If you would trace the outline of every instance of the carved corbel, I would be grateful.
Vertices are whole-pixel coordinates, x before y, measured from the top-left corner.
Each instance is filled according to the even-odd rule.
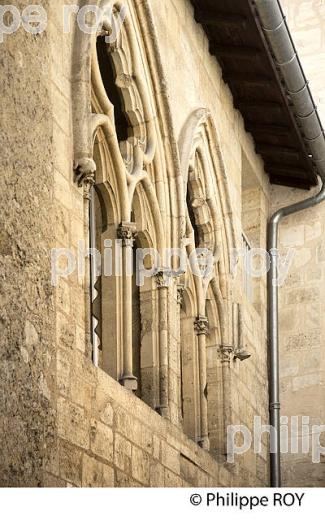
[[[85,198],[89,199],[90,195],[90,191],[92,187],[95,183],[95,178],[96,166],[95,161],[91,158],[82,158],[77,161],[75,166],[76,176],[76,181],[79,187],[84,187],[84,192]]]
[[[230,364],[232,357],[234,353],[234,347],[231,345],[222,345],[220,346],[221,358],[221,362]]]

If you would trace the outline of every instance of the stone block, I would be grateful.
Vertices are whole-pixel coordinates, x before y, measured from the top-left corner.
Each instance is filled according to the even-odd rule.
[[[165,483],[165,470],[163,466],[158,462],[153,460],[150,464],[150,487],[159,488],[163,488]]]
[[[82,450],[81,450],[70,444],[65,442],[61,442],[59,449],[59,473],[61,478],[65,481],[76,486],[81,486],[82,454]]]
[[[182,487],[182,479],[177,475],[171,471],[165,468],[165,482],[164,487],[167,488],[177,488]]]
[[[60,397],[58,400],[58,407],[57,411],[58,415],[58,432],[59,436],[73,444],[85,449],[89,449],[89,419],[84,409],[72,403],[65,399]]]
[[[119,469],[123,471],[124,473],[131,474],[132,470],[131,466],[132,454],[132,446],[130,442],[116,432],[115,436],[114,447],[114,465]]]
[[[82,464],[82,487],[96,488],[109,487],[114,487],[114,472],[113,468],[103,463],[92,457],[90,457],[86,454],[84,454]]]
[[[147,453],[140,449],[135,446],[132,446],[132,477],[136,480],[142,483],[143,485],[148,486],[150,479],[150,468],[149,457]]]
[[[180,456],[179,452],[174,449],[165,442],[163,440],[161,443],[161,463],[167,468],[179,475],[180,473]]]
[[[90,448],[91,452],[109,462],[113,462],[113,433],[112,429],[108,426],[93,419],[91,420],[90,435]]]

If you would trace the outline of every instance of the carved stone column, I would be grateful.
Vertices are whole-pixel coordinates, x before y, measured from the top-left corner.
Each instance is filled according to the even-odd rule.
[[[169,418],[169,388],[168,371],[169,367],[168,344],[168,289],[170,285],[171,276],[168,270],[162,270],[156,274],[156,284],[159,292],[158,296],[159,318],[159,394],[160,398],[159,413],[164,417]]]
[[[207,367],[206,344],[206,336],[209,332],[208,318],[204,316],[198,316],[195,321],[194,324],[195,331],[198,337],[199,368],[200,397],[201,413],[200,421],[201,427],[201,438],[199,441],[200,446],[204,449],[209,450],[208,423],[208,414],[207,391]]]
[[[227,456],[227,430],[228,426],[232,424],[232,413],[231,384],[231,361],[233,356],[234,348],[232,345],[222,345],[220,348],[221,353],[222,373],[223,402],[223,418],[224,422],[223,435],[223,454]]]
[[[177,331],[178,333],[177,337],[178,341],[178,357],[177,355],[178,363],[178,413],[180,427],[183,422],[183,396],[182,387],[183,383],[182,378],[182,366],[184,355],[182,351],[181,332],[182,307],[184,300],[185,285],[181,283],[178,283],[176,288],[177,292],[177,307],[178,305],[177,313],[178,327]]]
[[[133,249],[134,239],[136,235],[136,226],[134,223],[122,222],[117,231],[117,236],[122,242],[122,264],[123,274],[122,278],[123,294],[123,356],[121,384],[130,391],[137,391],[137,379],[133,374],[133,356],[132,333],[132,315],[133,311],[132,290]]]
[[[75,179],[79,187],[83,189],[83,194],[84,200],[83,205],[84,227],[84,239],[86,244],[91,248],[91,232],[90,228],[91,218],[90,212],[91,208],[90,202],[92,189],[95,183],[96,163],[90,158],[83,158],[78,162],[78,166],[75,172]],[[92,306],[92,290],[91,281],[92,259],[90,255],[87,255],[85,259],[85,275],[84,284],[85,306],[85,321],[86,333],[87,349],[89,356],[94,360],[95,353],[92,343],[92,329],[93,329],[91,308]]]

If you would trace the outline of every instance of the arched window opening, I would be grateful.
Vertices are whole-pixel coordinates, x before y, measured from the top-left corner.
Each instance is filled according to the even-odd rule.
[[[188,188],[187,195],[187,206],[190,220],[193,230],[194,234],[195,246],[197,248],[199,248],[201,242],[199,229],[196,223],[194,208],[192,202],[192,198],[190,192]]]
[[[129,135],[129,125],[125,110],[122,94],[116,83],[116,73],[113,61],[110,55],[108,45],[105,41],[105,36],[99,36],[97,39],[97,54],[99,67],[104,87],[107,95],[114,108],[114,115],[117,137],[119,142],[128,140]]]
[[[90,258],[90,287],[91,317],[90,330],[94,365],[101,366],[102,362],[102,259],[103,255],[102,240],[102,233],[104,229],[106,221],[105,212],[103,206],[104,203],[99,191],[93,186],[90,192],[89,215],[89,236]]]
[[[207,187],[205,178],[203,161],[201,155],[201,151],[196,151],[193,165],[189,168],[186,200],[189,218],[194,234],[195,248],[204,248],[213,249],[214,245],[214,240],[213,217],[211,210],[211,201],[209,202],[207,198]]]

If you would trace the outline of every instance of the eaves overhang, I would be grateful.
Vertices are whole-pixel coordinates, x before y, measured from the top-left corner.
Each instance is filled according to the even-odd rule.
[[[317,184],[317,168],[305,138],[303,125],[295,112],[295,107],[269,42],[266,38],[255,2],[251,0],[191,0],[194,7],[195,20],[202,25],[208,38],[210,53],[216,57],[222,69],[224,81],[228,84],[232,93],[235,107],[242,113],[247,131],[253,135],[257,151],[262,157],[271,183],[306,189]],[[311,96],[310,101],[315,106]]]

